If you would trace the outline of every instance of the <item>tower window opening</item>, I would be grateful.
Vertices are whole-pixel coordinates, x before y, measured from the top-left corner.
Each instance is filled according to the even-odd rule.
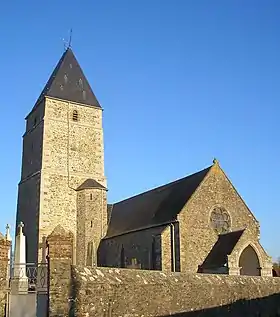
[[[92,229],[93,226],[93,221],[91,219],[90,225]]]
[[[90,200],[94,199],[93,198],[92,192],[90,195]]]
[[[86,91],[84,89],[82,93],[83,100],[86,100]]]
[[[72,119],[73,117],[73,121],[78,121],[78,112],[79,111],[75,110],[73,112]]]

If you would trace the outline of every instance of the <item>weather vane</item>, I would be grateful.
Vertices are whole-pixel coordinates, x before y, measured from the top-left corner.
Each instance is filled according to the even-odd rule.
[[[70,30],[69,41],[67,42],[63,37],[64,49],[65,50],[66,50],[70,48],[71,48],[72,38],[72,27]]]

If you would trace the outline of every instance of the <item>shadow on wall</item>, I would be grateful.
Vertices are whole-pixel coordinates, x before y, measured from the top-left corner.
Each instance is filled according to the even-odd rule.
[[[239,300],[231,304],[222,306],[205,309],[189,312],[176,313],[171,315],[165,315],[160,317],[165,317],[169,316],[180,317],[186,316],[187,317],[228,317],[226,316],[235,317],[276,317],[280,316],[280,294],[276,294],[265,297],[251,300]]]

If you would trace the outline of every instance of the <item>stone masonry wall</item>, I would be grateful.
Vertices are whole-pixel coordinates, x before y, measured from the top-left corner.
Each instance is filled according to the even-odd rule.
[[[22,170],[21,181],[29,177],[33,174],[41,170],[42,162],[42,156],[43,134],[43,120],[37,124],[31,130],[26,132],[23,137],[23,143],[22,166]]]
[[[133,232],[115,237],[103,240],[98,253],[99,261],[99,265],[113,267],[122,267],[121,258],[121,254],[123,251],[124,261],[124,266],[129,267],[132,263],[132,259],[136,259],[137,265],[144,269],[150,269],[154,268],[166,270],[170,270],[170,231],[168,229],[162,233],[165,227],[158,227],[156,228],[152,228],[145,230]],[[154,264],[151,262],[154,261]]]
[[[52,231],[56,225],[61,224],[65,229],[70,230],[76,236],[77,196],[75,189],[87,179],[92,178],[106,186],[106,181],[104,175],[104,164],[102,118],[102,110],[96,108],[48,98],[46,98],[45,107],[44,128],[43,157],[41,182],[39,226],[40,227],[39,238],[40,242],[43,236],[48,236]],[[78,110],[78,121],[73,121],[73,110]]]
[[[112,317],[191,316],[205,316],[237,317],[244,316],[273,317],[280,316],[280,278],[197,274],[173,273],[165,271],[133,270],[127,269],[96,267],[98,268],[72,266],[73,235],[58,225],[48,238],[49,253],[48,251],[50,272],[49,279],[49,317],[59,316],[95,317],[106,316]]]
[[[44,101],[26,118],[26,130],[23,136],[23,145],[22,164],[21,179],[18,188],[17,217],[16,218],[16,228],[20,221],[23,221],[25,225],[24,232],[27,238],[27,262],[34,262],[37,260],[36,253],[38,241],[38,217],[40,198],[40,188],[42,160],[43,134],[44,123],[43,119],[44,113]]]
[[[163,231],[161,236],[162,242],[161,251],[162,249],[162,270],[169,271],[174,271],[179,272],[180,270],[180,240],[179,223],[174,223],[174,224],[167,226],[164,231]]]
[[[181,263],[181,271],[197,272],[198,266],[202,264],[204,260],[217,240],[217,235],[210,224],[210,218],[211,212],[215,206],[221,206],[225,208],[230,215],[231,219],[231,231],[247,228],[244,234],[244,243],[249,241],[256,242],[259,240],[259,224],[241,198],[223,173],[218,164],[214,164],[205,179],[186,205],[181,213],[178,217],[180,223]],[[266,266],[269,266],[271,260],[261,248],[260,253]]]
[[[29,113],[25,119],[26,119],[26,132],[32,131],[36,126],[40,124],[44,117],[45,109],[45,101],[43,100],[35,107],[37,108],[33,108],[31,112]]]
[[[223,317],[230,316],[238,317],[243,316],[280,316],[280,279],[269,277],[254,277],[176,273],[171,273],[155,271],[145,271],[121,269],[97,268],[98,269],[74,267],[73,272],[74,281],[73,281],[76,297],[73,301],[72,312],[75,311],[75,316],[80,317],[85,316],[89,317],[98,316],[124,317],[149,316],[219,316]]]
[[[99,266],[118,267],[122,267],[121,260],[121,253],[124,252],[124,267],[131,267],[133,259],[136,259],[137,263],[137,267],[141,267],[143,269],[154,269],[168,271],[175,270],[180,272],[180,252],[179,229],[179,224],[174,224],[174,249],[170,246],[172,245],[171,230],[170,225],[166,226],[151,228],[144,230],[129,233],[103,240],[99,252]]]
[[[47,238],[48,251],[49,271],[48,291],[49,301],[49,317],[68,316],[70,305],[71,291],[71,270],[70,270],[73,257],[73,235],[71,232],[64,230],[59,224]]]
[[[44,168],[50,171],[59,171],[63,174],[67,174],[67,168],[69,163],[70,173],[78,174],[81,176],[91,177],[104,184],[104,156],[103,141],[102,118],[102,109],[96,108],[47,98],[46,101],[44,137]],[[78,121],[72,121],[72,115],[74,110],[78,111]],[[51,160],[47,158],[51,154]],[[67,147],[69,141],[69,149]]]
[[[38,218],[40,199],[40,185],[41,175],[42,174],[38,173],[29,178],[23,181],[19,184],[18,191],[17,213],[17,217],[16,221],[18,225],[21,220],[24,224],[23,230],[26,237],[26,243],[27,263],[33,263],[37,261],[36,252],[37,254],[38,236],[38,224],[39,216]]]
[[[161,236],[162,238],[162,270],[172,271],[171,270],[172,266],[171,261],[172,261],[171,246],[171,235],[170,226],[167,226],[164,231],[163,231]]]
[[[0,316],[5,316],[5,308],[7,297],[7,293],[8,283],[7,279],[8,267],[8,254],[11,246],[11,242],[7,240],[3,237],[1,233],[0,234]]]

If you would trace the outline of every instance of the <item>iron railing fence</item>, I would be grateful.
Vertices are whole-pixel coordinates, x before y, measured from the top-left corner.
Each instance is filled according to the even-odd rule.
[[[11,267],[10,273],[9,288],[12,290],[18,290],[18,292],[47,292],[48,282],[48,263],[30,263],[18,264],[14,263]]]

